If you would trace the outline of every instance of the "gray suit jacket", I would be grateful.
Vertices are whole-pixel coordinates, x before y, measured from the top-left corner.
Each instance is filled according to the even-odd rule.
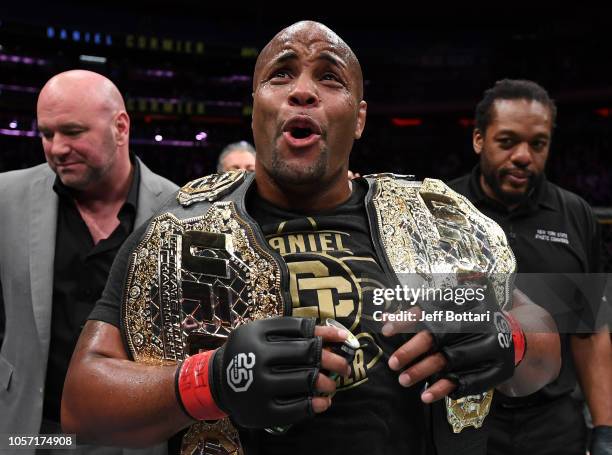
[[[52,187],[56,176],[45,163],[34,167],[0,174],[0,283],[4,305],[6,324],[4,338],[0,352],[0,435],[9,433],[38,434],[42,419],[43,397],[50,340],[54,260],[58,203],[58,198]],[[153,173],[139,159],[141,174],[135,227],[146,221],[178,188],[175,184]],[[17,450],[18,455],[26,455],[29,451]]]

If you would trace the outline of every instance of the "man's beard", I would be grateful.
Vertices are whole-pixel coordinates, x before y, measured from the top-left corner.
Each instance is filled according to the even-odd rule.
[[[99,146],[101,150],[104,150],[105,162],[101,165],[94,167],[88,164],[83,172],[79,175],[62,175],[55,169],[55,171],[64,185],[78,191],[84,191],[90,189],[104,179],[117,160],[117,145],[109,126],[109,128],[104,137],[103,143]]]
[[[520,204],[525,201],[533,190],[543,178],[543,173],[530,173],[528,176],[528,182],[525,191],[517,193],[510,193],[503,190],[500,183],[505,176],[510,173],[505,168],[499,171],[491,170],[486,166],[481,166],[481,172],[485,181],[499,200],[507,206]]]
[[[271,168],[269,172],[273,180],[281,187],[289,189],[298,186],[309,185],[317,183],[321,184],[325,175],[327,170],[328,148],[324,146],[321,150],[315,162],[306,167],[291,167],[281,158],[277,149],[273,149]]]
[[[101,180],[104,175],[104,169],[94,168],[88,167],[82,174],[76,177],[67,175],[68,176],[63,176],[59,174],[61,180],[64,185],[68,187],[78,191],[82,191],[87,189],[97,182]]]

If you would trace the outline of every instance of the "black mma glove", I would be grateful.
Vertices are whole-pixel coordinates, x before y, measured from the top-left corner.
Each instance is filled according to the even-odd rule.
[[[435,379],[446,378],[457,384],[457,388],[449,396],[454,399],[485,392],[512,377],[514,370],[524,355],[524,334],[512,316],[502,311],[495,302],[495,297],[491,285],[487,285],[483,300],[475,299],[462,305],[451,302],[432,302],[422,301],[418,303],[423,312],[433,314],[437,311],[444,311],[440,320],[425,321],[421,322],[422,326],[431,333],[434,341],[434,350],[442,353],[447,359],[446,369]],[[523,345],[520,358],[516,360],[513,338]],[[513,328],[518,332],[515,336]]]
[[[250,322],[239,327],[231,333],[225,345],[215,351],[209,351],[188,357],[177,372],[177,392],[179,400],[188,414],[197,420],[211,420],[221,418],[229,414],[236,423],[244,427],[263,428],[294,423],[313,415],[311,403],[315,390],[315,382],[321,365],[322,339],[314,336],[315,320],[291,317],[279,317]]]
[[[591,433],[590,448],[589,446],[590,455],[612,455],[612,426],[597,426],[592,429]]]

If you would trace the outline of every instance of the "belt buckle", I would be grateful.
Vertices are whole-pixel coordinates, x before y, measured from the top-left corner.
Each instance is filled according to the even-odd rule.
[[[469,395],[455,400],[445,396],[447,419],[452,428],[454,433],[459,433],[465,428],[471,426],[475,428],[480,428],[489,412],[493,395],[493,388],[481,394],[473,395]]]
[[[231,426],[229,419],[223,419],[219,421],[201,421],[193,424],[183,438],[181,449],[181,454],[198,455],[243,455],[237,430]]]

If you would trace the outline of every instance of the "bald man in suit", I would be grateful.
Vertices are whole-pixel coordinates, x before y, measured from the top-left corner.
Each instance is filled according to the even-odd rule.
[[[75,70],[58,74],[49,80],[40,92],[37,107],[38,124],[47,163],[30,168],[0,174],[0,284],[1,288],[0,313],[4,313],[5,325],[0,330],[0,434],[40,434],[60,433],[60,405],[64,379],[71,355],[85,320],[101,293],[114,257],[122,243],[132,230],[150,217],[154,212],[178,188],[173,183],[153,173],[129,150],[130,119],[126,111],[123,99],[117,87],[106,77],[90,71]],[[123,449],[82,446],[77,453],[121,454]],[[163,453],[166,447],[157,447],[144,453]]]

